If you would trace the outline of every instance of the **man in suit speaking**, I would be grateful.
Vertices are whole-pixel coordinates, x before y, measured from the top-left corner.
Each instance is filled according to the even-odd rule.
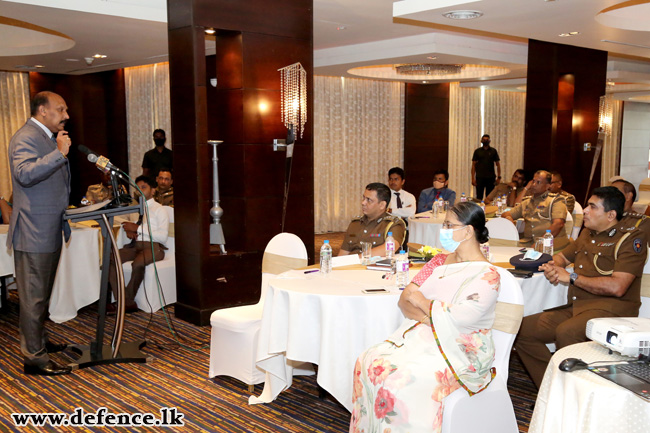
[[[21,348],[24,358],[24,374],[57,375],[70,373],[70,368],[60,366],[49,360],[48,354],[65,349],[66,345],[49,343],[44,325],[62,246],[62,230],[67,242],[71,230],[62,217],[68,205],[70,189],[70,174],[67,156],[72,142],[64,128],[68,119],[67,106],[63,98],[53,92],[39,92],[31,102],[31,118],[12,137],[8,150],[13,187],[14,201],[7,242],[7,249],[13,245],[17,287],[20,299],[20,332]]]

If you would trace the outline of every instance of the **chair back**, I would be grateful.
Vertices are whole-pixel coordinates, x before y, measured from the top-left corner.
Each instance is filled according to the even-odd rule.
[[[280,233],[272,238],[267,245],[264,252],[262,264],[262,287],[261,300],[263,300],[268,286],[268,281],[272,276],[277,275],[286,271],[307,266],[307,261],[308,257],[306,248],[302,240],[294,234],[288,233]]]
[[[578,236],[582,227],[583,221],[583,212],[584,214],[583,207],[576,200],[575,204],[572,216],[573,216],[573,228],[570,237],[575,240]]]
[[[496,239],[504,241],[512,241],[512,246],[516,246],[519,239],[519,234],[515,225],[507,219],[498,217],[491,219],[485,224],[488,229],[489,235],[491,240]]]
[[[501,277],[501,284],[496,309],[496,314],[495,321],[492,332],[495,349],[495,356],[494,365],[497,370],[497,374],[501,375],[507,383],[509,364],[509,360],[512,347],[523,317],[523,295],[519,284],[513,275],[504,268],[496,267]]]
[[[570,239],[573,231],[574,223],[572,214],[567,211],[567,214],[565,219],[565,223],[564,227],[566,236]]]
[[[167,248],[166,255],[170,255],[175,253],[175,236],[174,213],[174,208],[170,206],[162,206],[167,212],[169,223],[168,234],[168,238],[165,244]]]

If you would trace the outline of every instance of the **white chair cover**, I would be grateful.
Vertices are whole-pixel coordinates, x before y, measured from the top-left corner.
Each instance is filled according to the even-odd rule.
[[[583,216],[584,212],[582,206],[576,200],[573,213],[573,228],[570,235],[572,239],[576,240],[579,234],[582,227],[583,221]]]
[[[519,241],[519,234],[516,227],[513,223],[508,220],[504,218],[492,218],[485,224],[488,229],[490,238],[508,240],[515,241]]]
[[[210,322],[212,328],[211,339],[209,377],[221,375],[233,377],[249,385],[260,383],[265,381],[265,373],[256,367],[256,354],[265,296],[269,281],[275,275],[290,269],[307,266],[307,251],[303,242],[298,236],[288,233],[280,233],[270,240],[265,250],[263,262],[262,285],[261,297],[258,304],[217,310],[211,315]],[[304,374],[298,371],[293,374]]]
[[[496,369],[497,373],[491,384],[483,391],[471,397],[467,393],[464,389],[460,388],[446,397],[443,416],[442,433],[461,432],[485,432],[518,433],[518,428],[511,400],[507,388],[509,362],[511,350],[518,330],[517,320],[519,324],[523,316],[523,295],[519,285],[514,277],[506,270],[502,268],[497,268],[501,277],[501,284],[495,323],[503,321],[516,324],[508,329],[511,333],[498,330],[495,327],[492,331],[495,348],[495,359],[493,365]],[[510,313],[508,318],[499,318],[500,311]],[[507,308],[499,308],[499,304],[507,304]],[[521,305],[520,309],[515,307]]]
[[[143,282],[136,292],[135,301],[139,309],[148,312],[156,312],[164,306],[177,302],[175,257],[174,212],[174,208],[167,206],[162,206],[168,213],[169,222],[170,226],[168,239],[165,245],[167,248],[164,259],[153,264],[147,265],[145,269],[145,276]],[[123,268],[125,284],[131,279],[132,263],[131,261],[123,263]],[[118,242],[120,248],[126,237],[121,229]],[[162,291],[158,291],[158,281],[159,279]],[[156,271],[158,275],[158,280],[156,278]]]

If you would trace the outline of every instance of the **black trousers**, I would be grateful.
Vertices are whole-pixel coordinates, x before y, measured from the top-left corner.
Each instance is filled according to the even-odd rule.
[[[476,177],[476,198],[483,201],[484,196],[487,197],[491,192],[494,189],[495,185],[496,176],[493,176],[489,178],[482,178]]]
[[[45,345],[47,338],[45,327],[45,322],[48,312],[50,298],[60,257],[61,249],[51,253],[34,253],[15,250],[14,255],[17,288],[19,293],[20,315],[19,319],[21,348],[25,364],[44,366],[49,360]]]

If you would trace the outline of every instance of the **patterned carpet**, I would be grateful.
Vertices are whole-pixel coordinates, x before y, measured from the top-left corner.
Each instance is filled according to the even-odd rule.
[[[139,341],[146,337],[147,345],[142,351],[155,358],[148,364],[123,364],[100,366],[79,370],[68,376],[56,377],[25,376],[22,372],[22,358],[19,350],[17,294],[11,290],[7,312],[0,316],[0,364],[4,373],[0,378],[0,431],[18,431],[11,418],[13,412],[40,412],[72,414],[77,406],[92,414],[105,406],[110,414],[148,412],[158,415],[161,408],[176,407],[184,415],[185,426],[177,428],[135,427],[59,427],[56,431],[69,432],[100,431],[105,432],[148,431],[265,432],[344,432],[348,430],[349,413],[331,397],[319,400],[315,377],[294,377],[293,385],[271,404],[249,406],[247,386],[234,379],[222,377],[212,380],[207,377],[210,327],[198,327],[173,318],[173,324],[179,335],[173,338],[161,310],[152,316],[141,311],[127,317],[125,341]],[[521,432],[527,432],[536,390],[514,355],[510,373],[510,390]],[[47,323],[52,341],[87,344],[93,336],[97,317],[94,305],[80,311],[78,318],[62,324]],[[51,355],[59,364],[73,361],[72,352]],[[107,334],[111,332],[113,321],[107,320]],[[39,431],[44,430],[31,427],[19,431]],[[263,385],[257,385],[254,392],[259,395]],[[341,372],[342,380],[347,380],[348,373]],[[181,348],[178,341],[190,348]]]

